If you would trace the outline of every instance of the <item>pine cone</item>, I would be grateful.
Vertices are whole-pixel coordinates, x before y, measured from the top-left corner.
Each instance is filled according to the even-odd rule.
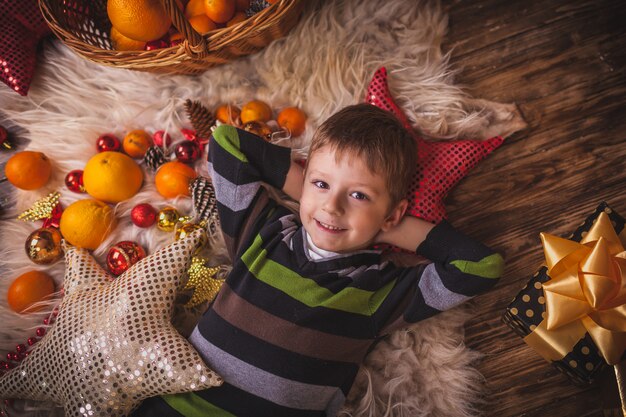
[[[199,138],[207,139],[211,136],[212,132],[211,128],[215,125],[216,120],[212,113],[198,101],[194,101],[187,99],[185,103],[185,107],[189,118]]]
[[[248,18],[253,16],[255,14],[270,6],[269,2],[265,0],[252,0],[248,9],[245,10],[245,13]]]
[[[206,222],[209,233],[213,234],[218,230],[219,224],[219,218],[217,210],[217,202],[213,185],[211,180],[205,177],[199,176],[190,183],[190,188],[194,209],[198,220]]]
[[[151,146],[147,151],[144,160],[146,164],[152,171],[156,171],[159,167],[167,161],[163,151],[160,147],[156,146]]]

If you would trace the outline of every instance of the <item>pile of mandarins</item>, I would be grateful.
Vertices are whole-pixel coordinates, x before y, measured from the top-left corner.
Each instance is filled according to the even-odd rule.
[[[275,118],[273,116],[274,113],[268,104],[260,100],[255,99],[246,103],[241,109],[233,104],[224,104],[218,107],[215,113],[215,118],[222,123],[236,126],[252,132],[268,140],[268,135],[263,133],[271,130],[266,124],[274,119],[280,128],[288,131],[291,137],[298,137],[303,133],[306,127],[307,116],[299,107],[288,107],[281,110]]]
[[[148,50],[171,46],[182,41],[182,36],[172,25],[171,19],[160,0],[107,0],[107,13],[112,25],[110,38],[116,50]],[[193,28],[201,34],[205,34],[213,30],[234,25],[247,19],[246,11],[250,6],[250,0],[175,0]],[[271,4],[278,0],[267,1]]]

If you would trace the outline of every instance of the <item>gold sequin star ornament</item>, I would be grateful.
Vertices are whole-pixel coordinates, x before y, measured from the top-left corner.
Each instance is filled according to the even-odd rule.
[[[212,267],[206,266],[206,259],[194,256],[190,267],[188,271],[189,278],[183,290],[193,290],[193,294],[191,298],[185,305],[186,307],[193,308],[207,301],[212,301],[220,290],[224,282],[224,278],[220,277],[220,273],[225,269],[221,266]]]
[[[66,417],[99,416],[119,417],[128,415],[145,398],[158,395],[199,390],[222,384],[223,380],[206,366],[196,351],[175,329],[170,323],[176,291],[184,282],[193,254],[202,234],[196,232],[159,250],[138,262],[116,279],[103,270],[86,250],[73,247],[66,248],[66,274],[64,280],[64,294],[56,321],[44,337],[22,363],[0,378],[0,398],[17,398],[50,401],[63,405]]]

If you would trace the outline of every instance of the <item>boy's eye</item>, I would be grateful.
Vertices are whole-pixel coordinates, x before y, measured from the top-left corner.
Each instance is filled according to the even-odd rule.
[[[367,200],[368,198],[366,195],[360,192],[353,192],[352,194],[351,192],[351,197],[352,197],[358,200]]]
[[[313,185],[317,187],[318,188],[325,189],[329,188],[327,183],[323,181],[313,181]]]

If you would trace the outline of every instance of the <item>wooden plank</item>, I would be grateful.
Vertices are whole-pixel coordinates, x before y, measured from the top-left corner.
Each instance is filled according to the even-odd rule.
[[[579,388],[533,351],[500,320],[506,306],[524,285],[542,261],[542,253],[538,235],[540,231],[566,236],[580,224],[600,200],[607,200],[621,213],[626,214],[626,41],[626,7],[617,0],[585,1],[552,0],[539,2],[492,0],[453,0],[443,4],[450,15],[450,31],[443,49],[453,48],[452,64],[461,69],[457,81],[470,86],[472,95],[496,101],[517,102],[529,123],[528,129],[515,135],[477,167],[455,188],[446,201],[451,222],[463,230],[508,255],[505,275],[494,291],[476,298],[474,306],[475,317],[466,325],[466,344],[486,354],[478,369],[485,375],[486,401],[483,411],[486,416],[602,416],[600,384]]]

